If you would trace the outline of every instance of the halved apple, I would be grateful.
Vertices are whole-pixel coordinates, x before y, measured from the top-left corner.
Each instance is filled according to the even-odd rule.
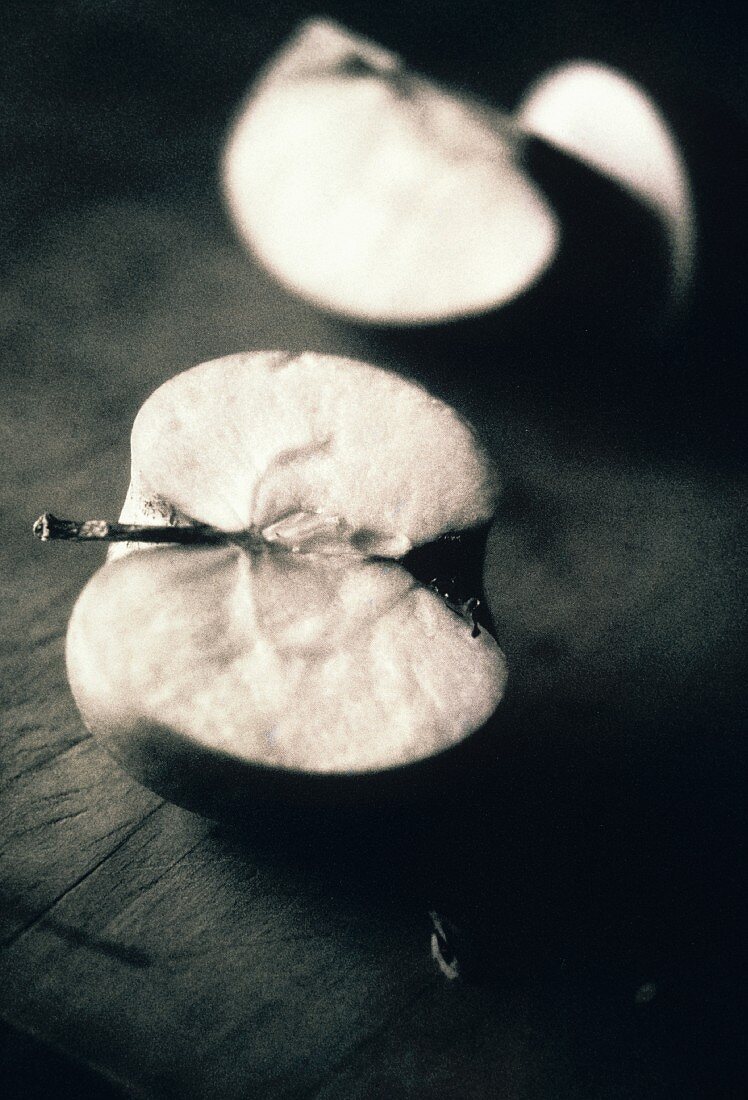
[[[212,812],[286,773],[296,776],[357,776],[415,764],[458,744],[490,718],[503,693],[507,671],[501,650],[455,589],[454,551],[467,531],[484,529],[497,503],[498,479],[473,431],[454,411],[412,383],[366,364],[314,354],[254,353],[213,361],[179,375],[154,392],[139,413],[133,429],[131,483],[121,520],[128,523],[206,524],[226,535],[216,546],[146,548],[130,543],[111,548],[109,561],[90,581],[73,610],[66,643],[70,687],[86,724],[137,778],[171,799]],[[441,543],[452,553],[447,573],[440,581],[430,548]],[[435,574],[416,579],[414,561]]]
[[[673,290],[679,293],[687,286],[693,257],[693,218],[687,174],[675,140],[650,99],[635,83],[603,65],[573,61],[538,80],[513,115],[452,93],[409,71],[399,57],[329,21],[318,19],[306,22],[265,71],[235,118],[223,157],[222,176],[227,206],[240,236],[281,283],[320,306],[359,321],[397,325],[446,321],[481,313],[509,302],[534,285],[551,265],[562,242],[564,229],[557,212],[532,178],[522,159],[527,140],[538,137],[610,178],[651,209],[662,222],[671,248]]]

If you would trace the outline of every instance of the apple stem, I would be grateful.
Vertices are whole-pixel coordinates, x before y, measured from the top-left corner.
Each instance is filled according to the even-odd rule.
[[[227,533],[208,525],[202,524],[177,526],[112,523],[102,520],[91,520],[79,521],[59,518],[50,513],[45,513],[33,523],[33,534],[42,541],[56,540],[121,542],[125,541],[157,543],[198,544],[221,543],[228,541]]]

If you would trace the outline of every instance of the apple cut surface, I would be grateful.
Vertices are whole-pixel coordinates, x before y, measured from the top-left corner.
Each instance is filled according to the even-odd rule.
[[[67,640],[71,685],[85,720],[123,762],[140,773],[154,762],[148,729],[164,730],[244,761],[308,772],[363,772],[409,764],[449,748],[485,722],[498,704],[504,685],[503,663],[495,643],[484,630],[474,638],[469,624],[398,564],[257,551],[230,547],[142,551],[105,567],[84,591],[74,613]]]
[[[486,108],[460,100],[406,70],[398,57],[326,20],[312,20],[302,28],[265,75],[243,109],[230,136],[223,162],[224,192],[238,231],[281,282],[322,305],[365,321],[411,323],[480,312],[508,300],[537,279],[555,254],[558,229],[549,205],[515,161],[515,136],[511,124]]]
[[[120,521],[137,522],[180,516],[229,531],[256,531],[270,541],[310,549],[401,557],[415,545],[430,542],[444,532],[478,526],[491,518],[498,493],[497,476],[470,427],[454,410],[419,387],[381,369],[347,359],[308,353],[294,357],[282,352],[258,352],[216,360],[180,374],[156,391],[137,414],[132,433],[131,483]]]
[[[400,561],[411,549],[486,523],[496,507],[497,476],[471,428],[454,411],[412,383],[369,365],[334,357],[267,352],[235,356],[201,365],[165,383],[143,406],[133,427],[131,484],[120,520],[131,523],[209,524],[227,535],[217,546],[143,548],[131,542],[110,548],[109,562],[88,583],[74,609],[67,636],[67,667],[73,694],[87,726],[138,779],[180,802],[179,770],[185,757],[294,773],[353,776],[411,765],[448,749],[485,724],[502,698],[506,677],[505,660],[494,639],[463,609],[416,579]]]

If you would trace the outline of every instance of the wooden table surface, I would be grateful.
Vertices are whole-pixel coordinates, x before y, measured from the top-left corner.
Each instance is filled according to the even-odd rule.
[[[38,1095],[208,1097],[641,1098],[738,1095],[740,1042],[737,891],[741,862],[743,572],[736,368],[742,333],[725,280],[714,290],[705,262],[690,313],[670,334],[631,338],[639,270],[615,269],[629,287],[604,302],[618,315],[592,334],[550,286],[551,313],[538,295],[487,326],[407,338],[349,328],[283,293],[238,246],[222,212],[214,170],[223,128],[248,77],[302,9],[286,3],[273,21],[226,4],[221,25],[200,3],[179,27],[147,9],[137,26],[81,5],[74,22],[19,17],[8,123],[15,150],[4,175],[11,214],[2,290],[5,382],[2,405],[2,739],[0,749],[0,1059],[14,1096]],[[485,588],[510,665],[511,687],[488,738],[427,806],[313,820],[275,816],[250,823],[212,823],[164,802],[131,780],[85,732],[67,687],[63,656],[66,622],[79,590],[103,558],[99,548],[36,543],[30,525],[38,513],[115,518],[128,482],[128,429],[141,402],[162,381],[196,362],[242,349],[280,347],[348,353],[406,371],[474,419],[504,475],[505,493],[488,545]],[[447,982],[430,955],[429,905],[450,915],[475,972],[471,981]],[[714,256],[734,237],[719,226],[726,212],[703,219]]]

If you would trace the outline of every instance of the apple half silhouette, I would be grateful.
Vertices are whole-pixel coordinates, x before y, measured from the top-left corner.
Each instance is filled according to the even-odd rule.
[[[528,92],[513,115],[450,92],[408,70],[399,57],[323,18],[305,22],[260,78],[233,122],[223,157],[222,176],[225,199],[238,234],[281,283],[321,307],[361,322],[395,325],[443,322],[486,312],[511,301],[535,284],[555,260],[565,232],[558,215],[523,163],[523,151],[529,139],[541,139],[613,181],[656,214],[667,238],[671,263],[671,291],[676,298],[687,288],[693,263],[694,223],[688,176],[675,139],[653,103],[637,84],[602,64],[572,61],[545,75]]]
[[[479,540],[496,507],[498,478],[473,431],[451,408],[399,376],[359,362],[323,355],[256,352],[206,363],[170,379],[143,404],[132,430],[131,482],[120,521],[145,527],[158,523],[210,532],[209,545],[172,546],[123,543],[110,547],[109,559],[83,591],[73,609],[65,654],[72,693],[86,725],[137,779],[172,800],[220,816],[222,805],[274,791],[278,777],[352,777],[397,769],[439,755],[485,724],[502,697],[506,678],[505,659],[491,635],[475,621],[475,600],[460,599],[455,558],[470,533]],[[437,579],[441,546],[447,562],[444,584]]]

